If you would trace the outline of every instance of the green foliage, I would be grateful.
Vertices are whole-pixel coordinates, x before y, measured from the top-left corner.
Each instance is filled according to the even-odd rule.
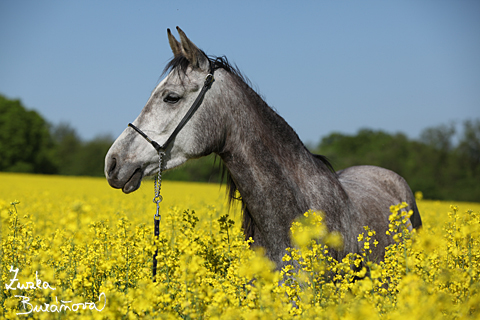
[[[109,136],[99,136],[90,141],[85,142],[80,139],[75,130],[65,123],[62,123],[52,129],[52,134],[56,143],[56,153],[58,161],[58,173],[64,175],[100,176],[104,176],[103,169],[105,156],[113,142],[113,138]]]
[[[58,173],[64,175],[75,175],[76,171],[74,167],[76,156],[79,152],[81,147],[81,141],[75,130],[65,123],[62,123],[52,128],[52,135],[55,141],[56,145],[56,154],[58,158]]]
[[[24,108],[19,100],[10,100],[1,95],[0,96],[0,171],[17,172],[46,173],[55,173],[53,143],[50,137],[48,124],[36,111],[28,111]]]
[[[90,141],[85,142],[80,139],[75,130],[63,122],[57,126],[51,126],[35,111],[26,109],[19,100],[10,100],[0,94],[0,171],[72,175],[102,176],[105,155],[114,139],[108,136],[100,136]]]
[[[407,180],[413,191],[422,191],[425,197],[432,199],[474,201],[480,200],[480,190],[478,183],[480,176],[480,120],[469,120],[464,122],[462,135],[458,139],[458,143],[454,144],[455,130],[453,125],[441,126],[425,129],[422,133],[419,140],[411,140],[401,133],[394,134],[366,129],[362,129],[355,135],[347,135],[339,133],[333,133],[323,138],[314,152],[324,155],[331,160],[336,170],[340,170],[355,165],[375,165],[389,169],[401,175]]]

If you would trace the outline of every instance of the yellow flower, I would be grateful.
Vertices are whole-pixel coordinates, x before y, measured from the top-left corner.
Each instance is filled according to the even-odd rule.
[[[324,318],[341,319],[374,318],[397,319],[479,317],[480,295],[477,284],[480,274],[480,204],[465,204],[449,207],[450,203],[423,200],[418,203],[424,226],[419,232],[410,233],[407,226],[409,213],[405,204],[394,205],[389,220],[389,232],[398,242],[388,247],[383,261],[372,261],[370,251],[378,243],[373,229],[366,225],[358,237],[363,253],[349,254],[339,262],[329,255],[343,245],[341,235],[326,230],[321,213],[310,211],[292,225],[292,238],[299,237],[302,244],[288,249],[283,255],[284,265],[280,274],[263,253],[248,249],[253,242],[243,240],[241,216],[238,206],[233,208],[225,220],[228,206],[217,186],[180,183],[165,181],[159,238],[154,242],[151,217],[155,208],[151,203],[153,183],[147,180],[142,188],[128,197],[108,187],[103,179],[6,174],[0,173],[0,207],[2,254],[0,258],[1,282],[7,284],[12,275],[8,270],[19,267],[20,282],[34,281],[36,270],[39,278],[50,283],[57,290],[25,290],[24,294],[37,304],[52,303],[55,299],[78,302],[97,301],[101,291],[107,295],[107,306],[101,313],[82,310],[75,314],[79,318],[169,319],[188,318],[219,319],[241,318],[264,319],[309,319]],[[21,305],[15,291],[3,289],[0,313],[7,319],[15,319]],[[152,282],[152,254],[157,248],[157,282]],[[38,313],[37,318],[50,318],[53,313]]]

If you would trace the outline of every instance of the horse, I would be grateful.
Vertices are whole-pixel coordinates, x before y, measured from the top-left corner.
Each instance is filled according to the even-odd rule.
[[[312,154],[301,141],[292,127],[262,99],[236,67],[229,63],[227,58],[208,56],[191,41],[178,26],[179,42],[167,28],[168,41],[174,56],[164,69],[165,78],[155,87],[146,104],[131,127],[127,127],[110,147],[105,159],[105,175],[111,187],[120,189],[127,194],[139,189],[143,177],[158,174],[158,153],[137,132],[156,141],[169,141],[164,146],[164,169],[168,170],[181,165],[190,159],[199,158],[213,153],[220,157],[226,172],[227,194],[230,200],[237,199],[242,202],[243,228],[246,239],[253,238],[253,245],[263,247],[266,255],[279,269],[288,263],[282,260],[287,248],[292,246],[290,229],[292,222],[309,210],[321,211],[324,216],[323,220],[329,231],[339,233],[343,239],[343,247],[330,251],[330,255],[339,261],[349,253],[361,253],[361,246],[356,237],[364,231],[363,227],[367,226],[376,231],[377,246],[372,248],[370,260],[380,261],[384,258],[386,246],[395,243],[391,235],[385,234],[389,227],[390,206],[403,202],[408,203],[408,209],[413,211],[408,224],[410,230],[421,227],[422,223],[414,196],[405,179],[390,170],[374,166],[355,166],[336,172],[324,156]],[[208,85],[204,79],[213,74]],[[197,107],[193,113],[190,108],[194,103]]]

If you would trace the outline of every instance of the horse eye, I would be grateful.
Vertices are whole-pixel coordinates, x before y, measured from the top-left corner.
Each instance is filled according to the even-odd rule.
[[[164,98],[164,102],[173,104],[179,101],[181,97],[178,95],[174,93],[170,93]]]

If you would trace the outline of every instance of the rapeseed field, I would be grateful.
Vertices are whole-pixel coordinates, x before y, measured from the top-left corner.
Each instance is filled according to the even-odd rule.
[[[421,200],[420,192],[418,204],[424,225],[422,231],[410,233],[405,226],[407,217],[402,213],[403,204],[392,204],[390,231],[398,242],[388,248],[385,261],[380,263],[369,260],[370,249],[376,245],[375,231],[366,226],[358,238],[363,248],[362,254],[348,256],[342,261],[335,261],[326,255],[329,246],[334,248],[341,245],[341,238],[328,232],[323,225],[321,213],[308,212],[291,226],[295,246],[289,249],[284,258],[292,264],[280,271],[275,271],[272,263],[258,250],[251,250],[242,233],[239,207],[228,209],[224,190],[217,185],[165,181],[162,186],[160,234],[156,242],[153,236],[153,181],[146,181],[136,193],[126,195],[109,187],[105,179],[0,173],[0,216],[2,245],[0,255],[0,318],[71,319],[439,319],[480,318],[480,204]],[[152,256],[156,248],[158,265],[156,281],[152,281]]]

